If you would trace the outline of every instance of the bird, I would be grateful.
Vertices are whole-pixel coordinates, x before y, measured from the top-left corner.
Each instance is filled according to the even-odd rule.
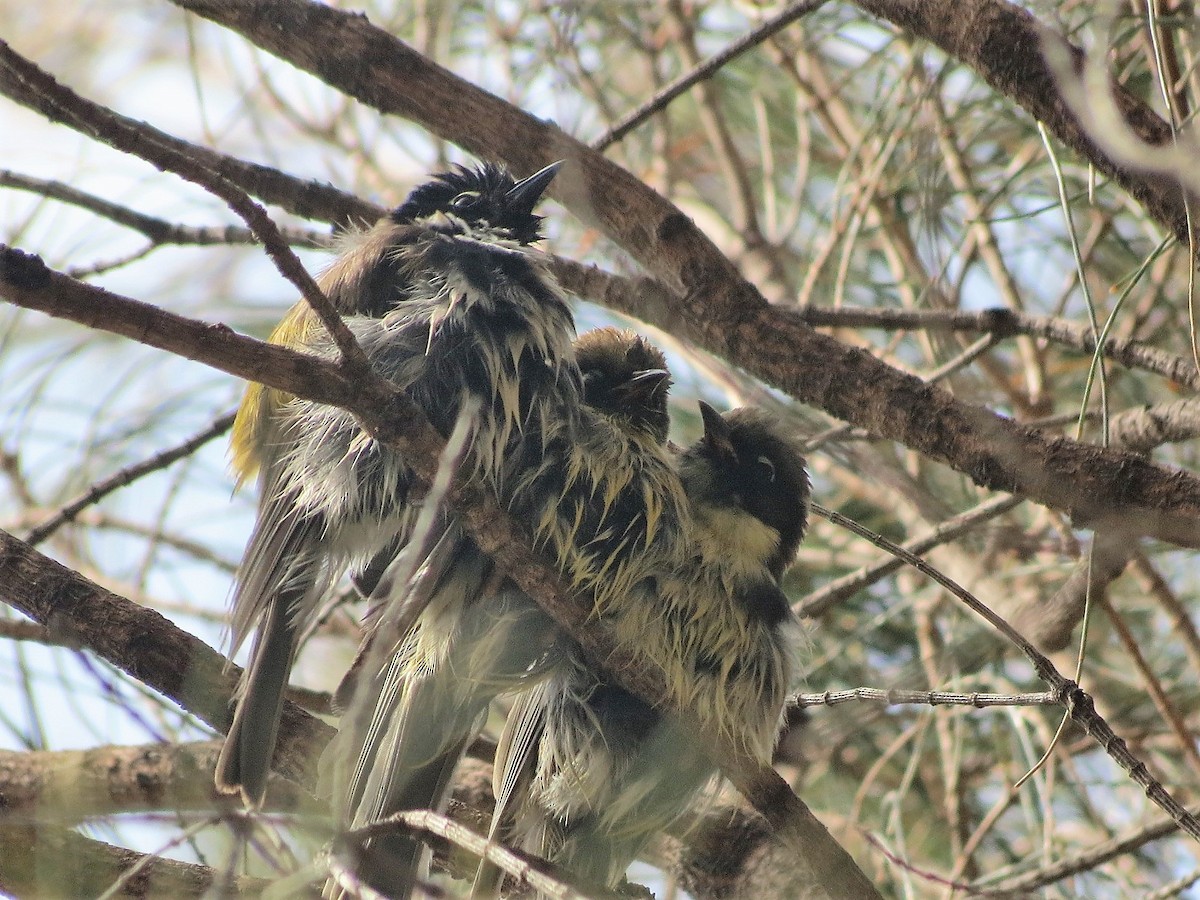
[[[801,448],[769,413],[746,407],[721,415],[702,400],[703,437],[679,455],[678,467],[692,515],[685,557],[675,569],[652,581],[654,596],[614,606],[608,618],[622,644],[662,665],[673,701],[692,715],[691,729],[678,715],[647,705],[587,662],[580,653],[564,653],[553,673],[521,694],[511,710],[495,756],[494,785],[496,804],[489,836],[551,860],[589,883],[616,887],[628,866],[652,836],[681,815],[717,769],[696,734],[718,733],[762,763],[769,762],[796,671],[804,633],[779,585],[785,570],[792,564],[807,526],[810,485]],[[504,875],[486,860],[477,871],[472,897],[495,897]]]
[[[546,670],[562,637],[552,620],[497,569],[470,539],[458,533],[446,551],[448,531],[432,554],[446,560],[418,567],[397,558],[415,577],[397,581],[389,570],[380,581],[393,595],[378,599],[360,655],[336,694],[346,709],[338,736],[324,754],[324,779],[341,808],[339,818],[353,831],[405,809],[441,809],[447,797],[454,768],[481,725],[489,705],[498,695],[534,682]],[[525,484],[513,493],[542,526],[534,535],[555,534],[601,550],[590,566],[604,580],[623,581],[619,571],[639,568],[621,561],[622,554],[654,556],[660,535],[675,531],[682,492],[667,451],[669,373],[663,353],[632,331],[604,328],[584,333],[574,344],[583,401],[576,442],[531,446],[526,468],[516,467]],[[409,834],[397,833],[375,838],[354,849],[343,869],[326,886],[326,896],[349,894],[348,879],[394,897],[408,897],[418,881],[423,845]],[[649,516],[648,510],[662,505],[666,512]],[[619,500],[633,486],[633,496]]]
[[[527,433],[539,433],[554,409],[577,404],[581,388],[571,345],[575,327],[567,298],[531,245],[539,239],[541,218],[532,211],[562,165],[556,162],[518,182],[500,165],[488,163],[441,173],[413,189],[403,203],[371,228],[346,236],[337,257],[317,282],[343,317],[378,373],[405,391],[444,436],[451,433],[464,410],[472,410],[464,475],[496,486],[505,458]],[[401,544],[418,508],[410,494],[415,479],[403,459],[365,434],[350,414],[251,383],[236,416],[231,441],[232,464],[240,483],[258,475],[259,495],[256,522],[238,570],[232,600],[230,656],[254,633],[248,666],[240,682],[232,724],[218,760],[214,779],[219,792],[238,795],[249,808],[261,806],[278,731],[284,693],[301,635],[327,591],[347,568],[363,569],[375,555]],[[269,340],[333,359],[338,354],[323,326],[304,305],[296,305],[285,316]]]

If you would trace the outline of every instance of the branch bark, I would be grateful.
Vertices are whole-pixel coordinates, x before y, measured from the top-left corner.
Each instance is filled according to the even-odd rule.
[[[80,750],[52,751],[0,751],[0,795],[5,815],[27,821],[51,822],[67,827],[95,818],[129,813],[167,811],[173,814],[195,811],[211,814],[215,809],[232,808],[228,796],[217,794],[212,778],[221,744],[217,740],[191,743],[135,746],[104,746]],[[269,800],[271,812],[294,812],[304,807],[311,812],[313,800],[304,790],[279,777],[272,782]]]
[[[220,732],[227,731],[230,720],[229,702],[241,670],[221,655],[156,612],[110,592],[43,555],[7,532],[0,531],[0,600],[47,627],[61,643],[88,648],[113,665],[172,700]],[[321,749],[332,736],[332,729],[291,702],[285,704],[274,768],[283,775],[304,784]]]

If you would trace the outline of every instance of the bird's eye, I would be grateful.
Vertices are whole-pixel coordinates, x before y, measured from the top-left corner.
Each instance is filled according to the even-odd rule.
[[[772,461],[767,456],[759,456],[757,461],[766,469],[768,481],[774,482],[776,473],[775,467]]]
[[[453,198],[450,204],[453,209],[460,211],[467,208],[479,198],[480,194],[476,191],[464,191]]]

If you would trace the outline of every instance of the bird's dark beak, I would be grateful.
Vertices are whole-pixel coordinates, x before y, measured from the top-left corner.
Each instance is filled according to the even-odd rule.
[[[628,399],[633,400],[641,399],[647,402],[652,401],[660,392],[668,387],[670,382],[670,373],[665,369],[649,369],[636,372],[629,381],[625,392]]]
[[[560,160],[549,165],[514,185],[505,196],[505,207],[515,212],[531,214],[534,208],[565,161]]]
[[[704,428],[703,440],[715,453],[725,458],[732,458],[736,455],[734,449],[728,424],[720,414],[710,405],[701,399],[699,405]]]

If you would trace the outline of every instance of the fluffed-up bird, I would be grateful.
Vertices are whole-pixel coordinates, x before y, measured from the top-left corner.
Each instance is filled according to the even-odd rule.
[[[338,694],[349,705],[339,733],[322,760],[324,774],[346,827],[356,830],[404,809],[442,809],[463,750],[476,734],[493,698],[533,682],[553,663],[561,637],[552,620],[497,569],[469,538],[450,528],[420,567],[401,554],[394,565],[415,573],[405,581],[386,573],[381,582],[390,592],[377,600],[364,648]],[[682,494],[667,449],[669,373],[662,353],[634,333],[606,327],[582,335],[574,345],[582,381],[584,407],[572,429],[575,440],[531,444],[513,474],[515,506],[527,512],[536,537],[555,554],[565,545],[580,544],[594,579],[623,583],[646,568],[658,568],[662,537],[678,530]],[[361,883],[392,897],[407,898],[420,878],[421,842],[399,830],[355,848],[335,868],[326,896],[350,895]],[[616,602],[630,596],[628,588],[618,598],[608,588],[600,593]]]
[[[675,570],[652,581],[655,596],[611,606],[608,617],[623,644],[663,666],[673,699],[692,715],[692,729],[671,713],[651,708],[587,664],[580,653],[567,654],[552,675],[523,694],[512,709],[496,755],[494,784],[497,801],[490,837],[547,858],[591,882],[616,887],[628,866],[650,838],[681,815],[716,771],[706,745],[697,744],[697,734],[719,733],[767,764],[797,668],[795,660],[804,635],[778,583],[795,556],[806,529],[810,486],[801,451],[768,413],[742,408],[722,416],[702,402],[704,436],[680,456],[679,469],[691,511],[690,550]],[[474,897],[495,896],[503,874],[485,861],[477,874]]]
[[[561,406],[578,403],[580,386],[571,345],[574,323],[565,297],[530,244],[538,240],[540,219],[532,210],[560,167],[557,163],[517,182],[503,168],[487,164],[440,175],[414,189],[400,207],[372,228],[345,238],[340,255],[317,281],[343,315],[378,372],[406,392],[443,434],[451,433],[464,407],[475,407],[463,471],[497,486],[506,460],[524,438],[559,427]],[[238,571],[232,606],[232,653],[254,632],[254,640],[231,728],[219,758],[215,780],[219,791],[239,794],[252,807],[262,802],[278,731],[282,700],[301,634],[333,583],[350,567],[358,568],[402,539],[415,513],[409,499],[412,474],[401,458],[366,435],[348,413],[251,384],[238,413],[232,439],[233,464],[242,481],[258,472],[260,490],[256,523]],[[304,305],[295,306],[270,337],[276,343],[333,357],[337,355],[323,326]]]

